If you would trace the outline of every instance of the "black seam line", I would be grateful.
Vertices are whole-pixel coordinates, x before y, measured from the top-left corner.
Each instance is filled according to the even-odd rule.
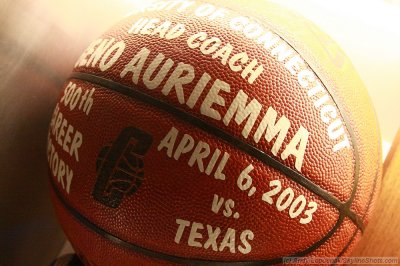
[[[226,141],[235,146],[244,152],[256,158],[266,164],[281,172],[296,182],[314,193],[331,204],[346,216],[350,218],[362,232],[364,229],[363,221],[353,212],[349,208],[348,203],[343,203],[335,197],[299,173],[281,163],[267,154],[255,147],[237,138],[214,126],[207,123],[199,118],[188,113],[178,108],[144,93],[132,86],[132,87],[120,84],[111,80],[96,76],[91,74],[74,72],[70,77],[90,82],[134,98],[146,103],[152,105],[176,116],[183,120],[188,122],[197,127]]]
[[[360,230],[364,231],[364,226],[362,220],[353,212],[349,209],[347,205],[299,173],[281,163],[267,154],[255,147],[227,133],[219,128],[209,124],[199,118],[188,113],[178,108],[142,92],[134,86],[130,87],[101,77],[86,73],[75,72],[69,77],[89,82],[120,93],[127,96],[134,98],[163,110],[183,120],[188,122],[197,127],[205,131],[222,139],[246,153],[256,158],[267,165],[281,172],[294,181],[317,195],[331,204],[338,209],[340,213],[351,219]]]
[[[342,105],[338,105],[338,98],[333,96],[335,95],[325,86],[325,83],[315,71],[313,67],[308,63],[309,60],[304,60],[305,64],[311,69],[319,80],[320,80],[333,101],[338,108],[341,116],[346,124],[346,128],[350,136],[354,153],[354,161],[355,159],[354,168],[354,178],[352,190],[351,194],[348,200],[343,205],[339,210],[346,213],[352,212],[350,209],[356,195],[359,179],[359,169],[360,171],[359,158],[358,147],[356,141],[352,128],[347,127],[350,121],[343,111]],[[269,30],[277,35],[288,45],[297,53],[303,57],[305,56],[297,50],[284,36],[284,34],[273,26],[271,23],[261,18],[259,20],[259,15],[253,12],[251,19],[264,26]],[[357,215],[351,218],[351,219],[360,229],[363,234],[364,231],[363,221],[359,219]],[[249,16],[240,11],[241,9],[236,10],[229,8],[232,11],[247,17]],[[312,62],[314,60],[310,60]]]
[[[348,127],[350,121],[343,111],[342,105],[338,103],[337,97],[334,97],[333,93],[329,90],[325,84],[320,76],[315,72],[313,67],[309,64],[309,60],[304,60],[304,62],[313,72],[320,81],[326,90],[326,91],[339,110],[340,115],[343,119],[347,130],[350,136],[351,141],[354,152],[354,179],[351,194],[348,200],[344,203],[342,205],[339,209],[341,213],[347,213],[349,218],[353,221],[363,234],[365,228],[363,222],[350,208],[355,198],[357,190],[359,179],[359,172],[360,168],[359,161],[359,154],[358,147],[354,133],[352,129]],[[301,53],[285,39],[281,33],[271,29],[270,25],[268,25],[267,28],[276,34],[288,45],[298,54],[303,57],[305,56]],[[253,19],[262,24],[264,24],[256,18]]]
[[[284,260],[284,257],[265,260],[243,261],[216,261],[194,258],[186,258],[155,251],[142,247],[126,241],[110,233],[99,227],[84,216],[75,209],[68,203],[66,201],[61,194],[54,181],[51,174],[49,174],[49,182],[57,198],[70,215],[80,223],[107,240],[108,240],[115,244],[124,248],[144,255],[153,258],[185,265],[202,266],[204,265],[211,266],[255,266],[282,264]],[[286,257],[297,257],[304,256],[318,248],[328,240],[337,230],[344,220],[344,216],[340,214],[339,218],[331,230],[321,239],[305,250]]]
[[[340,213],[345,213],[360,230],[363,234],[365,229],[363,220],[356,214],[351,210],[351,206],[355,198],[359,181],[359,173],[360,169],[359,160],[359,153],[358,148],[353,130],[347,126],[350,120],[344,114],[343,109],[339,103],[338,105],[337,97],[334,97],[331,91],[329,91],[325,84],[319,76],[313,69],[308,62],[304,61],[305,64],[313,71],[316,76],[321,82],[325,88],[330,97],[335,104],[339,110],[340,115],[343,119],[347,130],[350,136],[350,138],[354,152],[353,151],[354,157],[354,179],[351,194],[348,200],[341,205],[338,209],[339,209]],[[279,37],[283,40],[297,53],[303,57],[304,55],[298,52],[296,48],[291,45],[288,41],[282,37],[282,35],[275,32]]]
[[[363,216],[363,218],[364,220],[367,214],[370,209],[373,197],[377,192],[376,190],[377,182],[379,178],[379,172],[380,174],[379,167],[378,166],[375,176],[374,183],[373,187],[366,210]],[[349,241],[343,249],[339,254],[337,258],[340,257],[347,251],[351,244],[354,240],[358,232],[358,230],[357,228]],[[331,266],[332,266],[338,263],[332,263]],[[380,163],[378,159],[378,164]]]

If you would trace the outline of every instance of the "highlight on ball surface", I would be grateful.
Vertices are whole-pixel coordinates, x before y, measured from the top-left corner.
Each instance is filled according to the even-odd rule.
[[[89,45],[77,60],[70,77],[65,83],[51,121],[48,138],[48,158],[52,199],[59,220],[74,249],[85,265],[266,265],[283,263],[287,257],[332,257],[327,265],[335,264],[334,258],[348,255],[359,240],[371,214],[380,185],[381,169],[380,136],[371,102],[361,81],[348,59],[332,40],[305,19],[276,4],[262,1],[220,1],[160,1],[152,3],[116,24]]]

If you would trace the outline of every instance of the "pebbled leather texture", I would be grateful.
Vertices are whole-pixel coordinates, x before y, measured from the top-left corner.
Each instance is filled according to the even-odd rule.
[[[139,12],[115,25],[100,38],[113,39],[113,44],[123,41],[125,45],[123,53],[109,69],[103,71],[97,66],[76,66],[73,72],[88,74],[111,81],[118,89],[93,83],[75,76],[66,82],[62,98],[72,83],[88,94],[94,87],[93,100],[89,115],[78,108],[72,109],[60,101],[54,120],[59,112],[84,137],[79,150],[79,162],[60,145],[50,127],[49,149],[52,196],[59,219],[70,241],[87,265],[175,265],[170,261],[152,257],[117,244],[92,230],[79,217],[106,233],[135,246],[171,257],[184,258],[183,264],[197,263],[202,260],[213,262],[259,262],[261,266],[271,260],[294,255],[320,257],[334,257],[348,254],[361,234],[356,222],[346,215],[349,211],[359,218],[361,224],[367,225],[380,185],[380,136],[372,105],[362,83],[346,57],[332,41],[306,20],[286,10],[267,2],[260,7],[256,1],[212,1],[211,6],[226,8],[227,15],[213,20],[193,15],[194,10],[206,2],[197,1],[193,6],[180,13],[172,10]],[[314,106],[316,101],[282,63],[260,44],[246,38],[242,32],[232,30],[229,25],[231,19],[243,16],[276,34],[298,53],[328,92],[328,102],[338,110],[337,118],[343,122],[343,133],[350,138],[350,146],[337,152],[333,151],[335,143],[327,133],[328,125],[322,121],[320,110]],[[221,80],[230,85],[229,92],[219,91],[225,105],[213,104],[212,108],[223,117],[240,91],[248,96],[247,104],[254,98],[263,107],[246,139],[242,133],[246,120],[239,125],[235,121],[235,114],[228,125],[219,120],[203,115],[201,105],[215,80]],[[197,32],[205,32],[209,38],[218,37],[224,45],[230,44],[233,48],[233,54],[243,52],[263,66],[263,71],[252,84],[217,58],[203,54],[198,48],[190,49],[185,41]],[[269,165],[237,145],[218,136],[214,131],[203,128],[201,122],[209,125],[260,151],[277,162],[280,166],[300,175],[321,189],[321,193],[337,200],[340,209],[287,175],[285,171]],[[277,120],[284,116],[292,123],[277,155],[273,151],[276,137],[269,141],[263,137],[257,143],[253,137],[269,107],[277,111]],[[185,25],[185,31],[180,37],[170,40],[154,35],[131,34],[127,31],[141,17],[172,21],[172,25],[180,23]],[[290,218],[289,207],[279,212],[276,203],[281,192],[291,189],[295,199],[303,195],[307,203],[312,201],[319,205],[310,222],[304,225],[299,222],[304,213],[295,218]],[[134,127],[152,139],[148,150],[139,154],[126,152],[122,159],[111,151],[115,145],[131,148],[142,141],[135,136],[124,142],[118,137],[126,127]],[[143,80],[143,73],[160,52],[164,55],[163,64],[168,58],[174,62],[159,86],[151,89]],[[170,75],[179,63],[191,65],[194,71],[194,79],[183,87],[183,96],[178,96],[174,88],[167,94],[162,92]],[[302,126],[310,133],[300,172],[296,164],[296,157],[292,155],[283,160],[282,154]],[[95,198],[93,191],[100,177],[116,188],[123,199],[118,203],[105,204]],[[144,46],[150,51],[137,82],[132,80],[132,72],[121,75],[125,67]],[[51,144],[60,158],[74,172],[68,193],[54,170],[55,164]],[[222,152],[215,164],[219,165],[223,152],[230,154],[224,169],[225,181],[215,178],[216,166],[208,174],[204,171],[216,149]],[[224,204],[218,213],[211,211],[215,195],[235,201],[233,210],[239,214],[238,218],[223,216]],[[249,173],[256,191],[251,196],[238,188],[237,180],[243,170],[251,164],[255,169]],[[203,169],[196,161],[190,163],[193,150],[199,142],[208,144],[211,153],[204,161]],[[186,104],[194,88],[205,72],[211,79],[193,107]],[[175,150],[185,134],[190,135],[194,143],[192,150],[175,159]],[[174,127],[179,132],[171,155],[160,143]],[[263,193],[273,189],[272,180],[279,180],[282,188],[270,204],[262,200]],[[240,234],[249,229],[254,236],[250,243],[251,251],[245,255],[238,249],[246,247]],[[207,225],[215,231],[217,227],[221,232],[217,240],[217,252],[212,245],[207,246],[208,234]],[[234,243],[220,250],[226,231],[235,230]],[[197,246],[190,245],[189,240],[193,223],[201,224],[198,230]],[[178,226],[177,218],[189,222],[180,239],[176,241]],[[169,111],[152,102],[161,102],[179,111]],[[148,100],[122,92],[125,90],[137,92]],[[129,184],[130,180],[136,180],[132,172],[142,175],[135,185]],[[117,164],[119,173],[111,172]],[[109,174],[101,177],[101,170]],[[77,215],[69,213],[72,208]],[[110,193],[109,186],[104,193]]]

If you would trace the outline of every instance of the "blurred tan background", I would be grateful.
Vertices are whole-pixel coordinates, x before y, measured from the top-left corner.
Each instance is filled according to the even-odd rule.
[[[0,211],[0,265],[48,265],[61,249],[65,239],[53,216],[48,194],[45,148],[48,122],[59,91],[63,82],[68,76],[73,64],[87,44],[111,25],[148,1],[129,0],[90,0],[84,1],[68,0],[0,0]],[[312,20],[336,40],[350,57],[366,84],[375,105],[387,151],[400,124],[400,48],[400,1],[366,0],[362,1],[352,0],[323,1],[317,0],[273,0],[295,10]]]

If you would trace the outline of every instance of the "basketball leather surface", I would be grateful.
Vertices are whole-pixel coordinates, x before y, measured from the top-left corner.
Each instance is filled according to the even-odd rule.
[[[332,258],[349,255],[368,222],[380,185],[381,166],[380,135],[371,102],[361,81],[343,52],[325,35],[309,22],[285,9],[264,1],[161,1],[124,19],[91,44],[78,60],[71,76],[66,82],[50,126],[48,152],[51,193],[58,218],[74,248],[86,265],[263,265],[284,263],[284,257],[328,257]]]

